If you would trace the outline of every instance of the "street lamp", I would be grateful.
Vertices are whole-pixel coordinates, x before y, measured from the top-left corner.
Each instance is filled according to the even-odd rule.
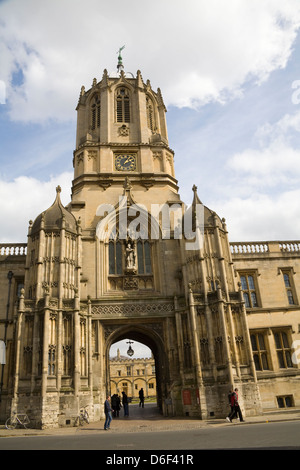
[[[130,357],[133,356],[134,352],[134,351],[131,346],[132,343],[133,345],[133,342],[129,341],[126,343],[129,344],[129,349],[128,347],[127,353]]]

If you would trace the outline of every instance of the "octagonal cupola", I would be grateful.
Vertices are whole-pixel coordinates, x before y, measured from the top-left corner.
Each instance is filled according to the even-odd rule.
[[[78,254],[78,235],[80,232],[80,223],[75,218],[63,205],[60,198],[61,189],[59,185],[56,189],[56,197],[54,203],[45,211],[38,216],[33,223],[31,221],[29,226],[27,258],[26,264],[27,270],[25,281],[25,297],[38,301],[47,292],[51,297],[66,298],[73,298],[78,287],[79,283]]]

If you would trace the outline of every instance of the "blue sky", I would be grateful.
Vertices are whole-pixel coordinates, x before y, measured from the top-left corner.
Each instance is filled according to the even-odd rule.
[[[226,219],[230,241],[281,240],[300,240],[300,95],[294,87],[300,84],[300,2],[296,0],[213,0],[186,0],[153,0],[148,10],[141,1],[132,0],[125,6],[121,0],[42,0],[0,0],[0,242],[26,242],[28,222],[52,204],[58,183],[62,188],[62,200],[65,205],[70,201],[71,184],[73,171],[72,162],[76,130],[76,107],[81,86],[90,87],[95,76],[99,82],[105,68],[110,72],[116,72],[118,48],[125,44],[123,59],[126,70],[135,74],[140,69],[144,80],[149,79],[154,90],[160,87],[167,109],[167,120],[170,146],[175,152],[175,169],[182,200],[189,204],[192,199],[192,185],[197,184],[200,201]]]
[[[300,79],[299,61],[300,47],[299,31],[300,17],[300,3],[293,0],[287,2],[232,0],[225,3],[218,0],[209,2],[189,0],[189,8],[184,8],[178,0],[154,1],[145,23],[144,11],[139,2],[131,0],[132,9],[124,10],[122,1],[107,3],[98,0],[76,1],[3,0],[0,4],[0,34],[1,38],[0,81],[6,89],[0,107],[0,198],[7,204],[1,204],[0,215],[5,222],[1,227],[0,241],[26,241],[28,222],[53,202],[56,184],[61,184],[63,203],[69,203],[76,127],[76,106],[81,85],[89,88],[94,76],[100,81],[104,68],[115,72],[119,44],[126,45],[123,53],[125,69],[134,73],[140,68],[144,80],[150,79],[153,88],[161,88],[168,110],[167,117],[170,147],[175,151],[175,166],[181,197],[188,205],[191,201],[193,184],[197,184],[199,196],[203,203],[227,219],[230,240],[298,239],[300,227],[299,181],[300,177],[299,124],[300,104],[292,101],[294,90],[291,85]],[[161,15],[157,15],[155,7],[159,8]]]
[[[140,68],[144,81],[150,79],[153,89],[160,87],[166,104],[170,147],[175,151],[175,168],[182,200],[189,204],[192,197],[192,186],[196,183],[201,201],[227,220],[230,241],[246,240],[299,239],[300,227],[300,141],[300,104],[294,101],[292,84],[300,80],[300,40],[299,35],[300,5],[297,0],[280,1],[276,0],[238,0],[220,1],[188,0],[189,9],[176,0],[154,1],[147,15],[138,0],[131,0],[130,8],[124,9],[122,1],[74,0],[2,0],[0,4],[0,142],[0,197],[3,202],[0,208],[1,225],[0,242],[26,242],[28,222],[53,203],[57,183],[62,186],[62,199],[65,204],[69,202],[73,169],[72,162],[76,129],[76,106],[81,86],[89,88],[94,77],[101,80],[104,69],[116,71],[118,48],[125,43],[123,54],[125,69],[134,73]]]

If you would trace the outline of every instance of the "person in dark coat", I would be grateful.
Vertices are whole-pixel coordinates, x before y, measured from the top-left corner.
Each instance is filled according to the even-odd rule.
[[[140,399],[139,408],[140,406],[144,407],[144,392],[142,387],[139,392],[139,401]]]
[[[128,398],[125,392],[123,390],[122,395],[122,402],[124,409],[124,416],[129,416],[129,415]]]
[[[118,394],[116,394],[116,416],[119,417],[119,412],[121,408],[121,400]]]
[[[116,394],[114,394],[111,398],[111,405],[113,412],[113,418],[117,417],[116,416],[116,412],[117,404]]]
[[[110,396],[108,395],[105,401],[104,406],[104,411],[106,419],[105,420],[104,426],[104,430],[106,430],[110,429],[110,424],[112,420],[112,410],[110,402]]]

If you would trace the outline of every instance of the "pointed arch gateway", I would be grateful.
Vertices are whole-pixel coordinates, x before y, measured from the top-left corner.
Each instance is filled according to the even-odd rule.
[[[93,317],[98,324],[99,332],[102,331],[101,337],[104,342],[101,347],[104,359],[103,374],[99,370],[103,386],[102,393],[110,393],[110,368],[109,351],[112,344],[124,339],[130,339],[144,344],[150,348],[154,356],[157,388],[157,403],[160,410],[164,414],[164,401],[170,394],[170,386],[169,367],[166,342],[166,317],[175,309],[172,299],[156,298],[157,294],[161,289],[161,275],[158,262],[159,256],[159,244],[162,238],[162,233],[157,220],[147,210],[145,206],[136,203],[131,193],[131,183],[126,177],[123,188],[123,194],[119,196],[119,202],[113,206],[108,204],[98,207],[96,215],[101,217],[96,228],[96,236],[98,240],[98,261],[99,283],[97,299],[94,300],[92,308]],[[134,258],[131,266],[127,259],[128,242],[132,242],[134,249]]]
[[[130,324],[126,324],[115,326],[115,330],[107,337],[105,346],[106,368],[106,393],[110,394],[110,367],[109,352],[112,345],[117,342],[126,339],[128,339],[139,342],[147,346],[151,349],[155,362],[155,366],[157,390],[157,404],[161,412],[163,412],[163,402],[168,394],[167,385],[169,381],[169,372],[167,356],[161,334],[163,329],[161,322],[156,322],[146,325],[141,325],[140,323]]]

